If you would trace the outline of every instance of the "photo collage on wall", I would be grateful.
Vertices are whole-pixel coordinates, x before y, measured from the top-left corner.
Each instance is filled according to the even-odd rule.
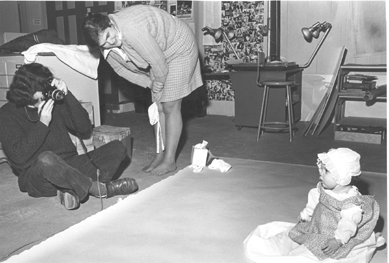
[[[209,80],[206,80],[206,87],[208,96],[208,100],[213,100],[230,101],[234,101],[234,91],[231,87],[231,83],[230,79],[213,79]]]
[[[265,23],[265,10],[264,1],[222,1],[222,10],[221,21],[222,27],[226,32],[231,31],[235,32],[235,36],[230,42],[244,63],[257,63],[258,52],[263,52],[264,38],[262,34]],[[232,59],[237,59],[234,52],[231,48],[226,40],[218,45],[204,45],[204,68],[206,72],[223,72],[227,71],[226,66],[226,61]],[[217,100],[234,101],[234,91],[231,87],[231,83],[230,79],[215,79],[205,81],[209,100]]]
[[[235,32],[235,36],[230,42],[244,63],[257,63],[258,52],[263,52],[263,47],[264,39],[261,33],[265,25],[265,10],[264,1],[222,1],[222,15],[221,17],[222,27],[226,32],[231,31]],[[207,72],[219,72],[225,70],[226,67],[225,62],[231,59],[237,59],[235,54],[226,40],[223,40],[223,43],[219,45],[208,45],[204,46],[204,65]]]

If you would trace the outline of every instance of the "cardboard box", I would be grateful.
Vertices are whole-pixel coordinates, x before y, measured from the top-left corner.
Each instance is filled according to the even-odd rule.
[[[197,148],[194,146],[192,146],[191,163],[193,165],[204,167],[206,166],[208,158],[208,153],[209,153],[208,149],[203,149]]]
[[[375,134],[361,133],[355,132],[339,131],[335,131],[335,134],[334,139],[337,140],[365,143],[376,144],[382,144],[383,142],[382,134]]]
[[[127,153],[130,158],[132,157],[132,139],[130,135],[131,131],[129,127],[117,127],[106,125],[100,125],[102,126],[95,127],[93,131],[93,145],[97,148],[101,147],[103,145],[112,141],[117,140],[121,141],[125,145],[127,149]]]
[[[74,135],[69,133],[71,139],[74,145],[76,146],[78,154],[81,155],[81,154],[85,154],[85,151],[80,140],[77,136]],[[93,140],[92,136],[88,139],[83,140],[84,143],[86,148],[87,148],[87,152],[89,152],[95,149],[94,145],[93,144]]]

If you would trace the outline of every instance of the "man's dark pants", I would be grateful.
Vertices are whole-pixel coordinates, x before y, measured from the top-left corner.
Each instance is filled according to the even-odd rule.
[[[112,180],[112,178],[127,154],[127,150],[121,141],[112,141],[88,153],[93,162],[93,164],[88,157],[87,154],[77,155],[64,160],[57,155],[50,151],[44,152],[40,154],[32,166],[24,173],[19,176],[19,187],[22,192],[26,192],[33,197],[45,197],[56,196],[58,190],[66,191],[71,190],[78,196],[80,200],[84,200],[87,196],[93,181],[97,181],[97,166],[100,170],[98,182],[107,182]]]

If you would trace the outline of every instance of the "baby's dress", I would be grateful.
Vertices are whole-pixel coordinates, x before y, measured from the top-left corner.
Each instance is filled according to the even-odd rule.
[[[379,216],[379,207],[378,205],[372,196],[360,195],[352,196],[341,201],[330,195],[319,185],[318,188],[320,193],[319,202],[316,206],[313,212],[311,221],[307,222],[301,222],[291,229],[289,233],[289,237],[298,244],[303,244],[320,260],[328,258],[321,250],[329,239],[334,238],[335,231],[337,230],[339,221],[341,220],[341,211],[354,205],[362,207],[363,213],[362,220],[359,222],[355,236],[353,236],[334,253],[330,258],[337,259],[345,258],[355,246],[364,242],[371,236]]]

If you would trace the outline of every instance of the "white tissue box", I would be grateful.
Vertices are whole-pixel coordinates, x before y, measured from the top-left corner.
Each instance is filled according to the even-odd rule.
[[[197,148],[194,146],[192,146],[191,163],[193,165],[202,166],[200,167],[205,167],[207,163],[208,155],[208,149],[205,149]]]

